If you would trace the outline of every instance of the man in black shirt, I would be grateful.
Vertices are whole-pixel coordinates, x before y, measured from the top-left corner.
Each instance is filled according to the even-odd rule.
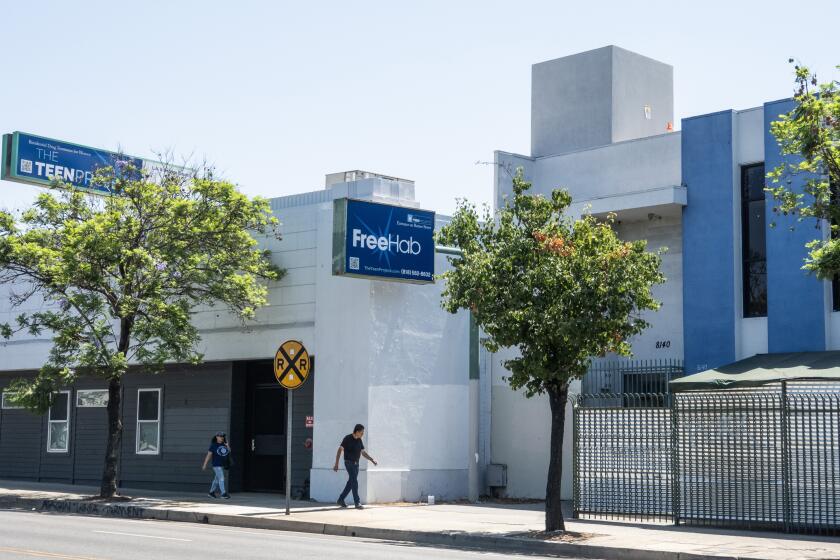
[[[345,501],[348,494],[352,491],[356,509],[363,509],[360,500],[358,492],[358,483],[359,461],[361,456],[363,456],[375,465],[379,464],[365,452],[362,438],[365,429],[363,425],[357,424],[354,428],[352,433],[344,437],[337,451],[335,463],[333,469],[336,473],[339,468],[339,462],[342,452],[344,453],[344,461],[348,476],[348,481],[337,502],[340,507],[347,508]]]

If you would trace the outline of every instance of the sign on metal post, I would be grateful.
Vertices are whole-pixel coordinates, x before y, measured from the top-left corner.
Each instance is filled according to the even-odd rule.
[[[293,340],[289,340],[280,345],[275,355],[274,364],[275,377],[280,385],[287,389],[286,457],[286,480],[285,484],[286,506],[285,514],[290,516],[290,503],[292,468],[291,456],[292,446],[293,404],[293,391],[301,387],[307,380],[311,372],[312,363],[308,352],[301,342]]]
[[[122,167],[130,166],[138,171],[144,169],[144,160],[140,158],[21,132],[3,135],[3,150],[0,165],[0,179],[50,187],[58,181],[92,193],[108,195],[112,193],[107,185],[95,185],[93,181],[96,171],[101,168],[112,167],[118,174]]]
[[[311,362],[308,353],[303,345],[298,341],[290,340],[283,343],[276,352],[274,362],[274,368],[275,376],[279,384],[288,389],[296,389],[303,385],[309,375],[311,367]]]
[[[333,275],[424,284],[434,282],[434,263],[435,251],[434,238],[435,212],[347,198],[334,200],[333,255]]]

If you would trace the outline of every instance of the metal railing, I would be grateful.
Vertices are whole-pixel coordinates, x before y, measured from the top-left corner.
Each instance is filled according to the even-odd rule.
[[[673,394],[669,400],[665,395],[579,395],[574,402],[574,509],[576,517],[669,522],[683,524],[824,534],[840,534],[840,386],[820,387],[790,383],[762,389]]]
[[[581,394],[595,397],[591,404],[633,406],[634,400],[625,398],[624,395],[666,395],[670,393],[669,382],[683,375],[683,361],[674,359],[660,359],[658,360],[625,360],[594,363],[581,381]],[[667,399],[663,399],[659,406],[667,405]],[[606,399],[609,395],[613,400]]]
[[[670,521],[672,517],[673,468],[671,460],[673,450],[671,410],[661,406],[663,395],[579,395],[574,403],[573,447],[574,495],[575,516],[614,519],[632,519],[638,521]]]

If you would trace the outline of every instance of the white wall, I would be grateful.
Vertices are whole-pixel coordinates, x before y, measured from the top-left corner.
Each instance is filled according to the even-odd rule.
[[[740,333],[739,343],[736,355],[736,360],[741,360],[762,353],[768,353],[768,324],[767,317],[759,317],[745,318],[741,317],[739,321]]]
[[[534,182],[536,164],[534,159],[526,156],[500,151],[494,152],[494,177],[493,182],[495,206],[498,208],[503,207],[505,198],[512,195],[512,181],[518,169],[522,168],[524,180]]]
[[[200,332],[201,340],[197,346],[207,361],[272,358],[279,343],[288,338],[297,338],[307,344],[312,342],[315,314],[315,250],[316,232],[314,207],[284,209],[276,214],[281,220],[282,240],[258,235],[259,246],[272,251],[272,262],[288,270],[282,281],[269,283],[269,304],[257,311],[255,320],[244,325],[224,308],[198,307],[193,317],[193,322]],[[0,367],[7,370],[26,369],[38,369],[46,361],[51,344],[50,333],[45,332],[38,336],[18,333],[11,342],[0,343]],[[9,286],[0,286],[0,322],[11,321],[18,313],[37,311],[43,307],[42,299],[35,297],[20,308],[10,309],[8,302]]]
[[[623,222],[616,225],[616,230],[620,238],[629,241],[644,239],[648,241],[648,251],[667,250],[662,256],[661,270],[667,281],[653,288],[654,297],[662,303],[658,311],[646,311],[642,315],[651,325],[647,330],[632,339],[634,359],[648,360],[661,359],[682,359],[684,354],[682,312],[683,304],[682,231],[682,220],[680,215],[661,217],[643,221]]]
[[[299,339],[309,348],[314,344],[316,248],[316,209],[312,207],[278,209],[274,212],[281,221],[279,241],[272,237],[259,236],[260,246],[272,252],[271,261],[287,270],[284,279],[269,286],[269,304],[258,310],[254,321],[249,322],[243,327],[237,319],[223,309],[201,311],[195,315],[195,323],[201,330],[202,341],[199,348],[208,360],[228,360],[273,358],[279,344],[288,339]]]
[[[583,200],[602,196],[642,191],[660,187],[681,185],[681,152],[680,133],[676,132],[642,139],[625,141],[606,146],[537,159],[535,163],[535,177],[534,192],[547,194],[557,187],[566,188],[574,199]]]
[[[503,167],[521,165],[533,183],[532,192],[548,195],[555,187],[567,188],[577,201],[681,185],[681,146],[679,133],[671,133],[553,156],[533,159],[503,152],[496,152],[497,170],[494,186],[497,207],[511,191],[511,182]],[[510,353],[506,351],[491,357],[493,376],[492,396],[491,447],[492,462],[507,464],[508,484],[504,495],[521,498],[544,498],[547,472],[550,435],[550,415],[547,397],[525,398],[523,393],[512,391],[503,378],[507,373],[500,364]],[[616,229],[620,237],[628,240],[647,239],[649,251],[667,247],[668,251],[663,256],[662,267],[668,282],[654,288],[654,295],[663,302],[660,311],[644,314],[653,326],[631,341],[636,359],[683,359],[682,298],[682,244],[681,205],[651,208],[657,215],[648,220],[647,212],[636,209],[632,218],[616,224]],[[564,441],[563,497],[571,500],[572,482],[572,406],[569,402]],[[570,388],[570,396],[579,393],[580,382],[575,382]],[[667,347],[656,348],[656,342],[668,341]]]
[[[547,398],[543,396],[527,399],[522,391],[512,391],[504,379],[507,373],[502,364],[512,353],[508,350],[491,356],[492,385],[492,435],[491,448],[492,462],[507,464],[508,484],[503,495],[519,498],[544,498],[549,455],[550,431],[550,412]],[[643,315],[651,324],[650,328],[632,340],[634,358],[647,360],[658,359],[683,359],[682,299],[682,256],[681,217],[672,217],[617,224],[617,233],[625,240],[647,239],[649,251],[668,246],[668,252],[663,255],[662,268],[668,282],[654,288],[654,296],[663,303],[658,312],[647,312]],[[580,381],[571,385],[564,440],[563,498],[571,500],[572,482],[571,458],[572,454],[572,397],[580,392]],[[657,342],[668,342],[667,347],[657,348]]]
[[[535,156],[551,155],[628,139],[654,135],[665,132],[667,124],[673,120],[673,67],[613,45],[532,65],[531,126],[531,154]],[[652,109],[649,119],[645,114],[645,105]]]
[[[416,207],[412,184],[370,178],[362,181],[333,185],[330,189],[271,200],[272,206],[281,223],[282,240],[260,237],[261,246],[271,250],[273,261],[288,271],[286,277],[270,286],[269,304],[258,311],[256,320],[244,327],[223,309],[200,308],[194,319],[203,339],[198,347],[208,361],[271,358],[285,339],[300,339],[314,357],[314,387],[313,467],[311,473],[311,496],[324,501],[334,501],[346,480],[343,470],[337,474],[332,471],[337,445],[357,422],[367,426],[365,442],[370,453],[380,461],[380,466],[371,469],[363,462],[360,484],[364,502],[417,500],[430,494],[443,499],[468,496],[469,446],[469,319],[467,313],[449,314],[439,306],[443,284],[419,285],[336,277],[332,275],[333,197],[350,196]],[[36,369],[42,365],[50,345],[49,338],[22,337],[22,341],[0,347],[3,369]],[[441,273],[448,265],[445,257],[437,255],[436,272]],[[6,301],[2,299],[0,321],[11,319]],[[27,310],[38,309],[38,300],[28,303]]]
[[[514,350],[506,349],[489,357],[492,380],[491,463],[507,464],[507,487],[500,491],[503,496],[515,498],[544,499],[550,453],[551,414],[547,396],[543,395],[526,398],[524,391],[513,391],[505,379],[508,374],[502,363],[517,354]],[[563,452],[562,499],[572,499],[572,399],[574,394],[579,393],[579,382],[574,382],[570,388],[570,399],[567,405]]]
[[[768,353],[768,323],[766,317],[745,318],[743,312],[743,281],[742,270],[741,197],[740,183],[741,179],[741,166],[762,162],[764,158],[764,117],[763,106],[733,113],[733,147],[735,164],[733,170],[733,193],[734,263],[735,323],[735,352],[737,360],[745,359],[759,353]],[[767,216],[768,221],[773,216]]]
[[[311,495],[315,500],[334,501],[347,480],[342,468],[338,475],[332,471],[338,444],[357,422],[366,425],[365,446],[380,463],[378,467],[362,462],[359,487],[363,502],[416,501],[430,494],[442,499],[468,496],[469,412],[469,320],[466,314],[449,315],[440,306],[441,281],[427,286],[332,276],[332,204],[323,205],[319,208],[316,291],[315,349],[318,354],[315,378],[315,416],[313,464],[311,474]],[[435,265],[438,274],[448,265],[445,258],[438,254]]]

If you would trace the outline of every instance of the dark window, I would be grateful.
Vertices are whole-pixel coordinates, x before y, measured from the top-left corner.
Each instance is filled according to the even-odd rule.
[[[138,394],[138,420],[149,420],[154,421],[158,420],[158,415],[159,393],[157,390],[141,390]]]
[[[137,423],[136,440],[136,453],[155,455],[160,454],[160,405],[161,389],[138,389]]]
[[[53,403],[48,412],[48,429],[47,452],[68,452],[70,394],[68,390],[57,394]]]
[[[69,394],[63,392],[56,395],[55,399],[50,409],[50,421],[66,421],[68,418],[69,398]]]
[[[765,215],[766,209],[764,188],[765,184],[764,163],[741,167],[741,185],[743,284],[743,304],[745,317],[762,317],[767,315],[766,223]]]
[[[837,275],[835,275],[832,281],[832,294],[833,302],[832,307],[833,311],[840,311],[840,277]]]

